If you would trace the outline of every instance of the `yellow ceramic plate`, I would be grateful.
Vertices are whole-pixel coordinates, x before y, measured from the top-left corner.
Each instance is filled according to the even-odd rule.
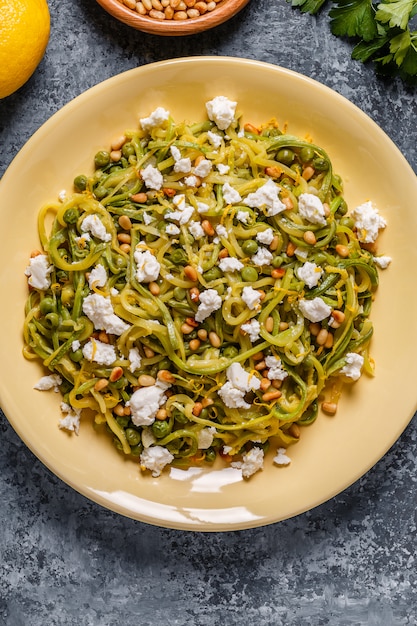
[[[100,84],[69,103],[36,132],[14,160],[0,184],[0,231],[3,235],[0,251],[0,283],[3,296],[0,311],[1,342],[0,387],[2,408],[18,434],[47,467],[68,484],[92,500],[119,513],[152,524],[174,528],[207,531],[244,529],[276,522],[308,510],[342,491],[372,467],[398,438],[416,410],[417,345],[417,291],[414,287],[417,262],[417,212],[413,209],[417,194],[417,178],[392,141],[361,111],[330,89],[292,71],[258,62],[233,58],[199,57],[156,63],[126,72]],[[125,129],[136,126],[138,119],[161,105],[170,110],[175,119],[197,121],[205,117],[205,102],[217,95],[225,95],[237,101],[246,121],[258,124],[275,116],[281,124],[288,122],[290,133],[304,137],[309,135],[328,152],[337,171],[344,177],[347,202],[352,207],[368,199],[374,200],[389,225],[380,238],[379,253],[391,255],[393,263],[383,272],[372,316],[376,328],[371,350],[376,362],[376,377],[363,378],[344,394],[336,417],[319,416],[313,426],[303,429],[301,441],[288,451],[293,463],[284,469],[273,466],[270,454],[263,470],[244,482],[238,469],[217,466],[211,469],[171,470],[158,479],[140,473],[137,464],[118,455],[107,437],[98,436],[87,422],[82,423],[79,436],[70,436],[58,428],[60,394],[35,391],[33,387],[43,373],[40,365],[22,358],[22,324],[27,285],[24,273],[30,251],[38,246],[36,219],[41,204],[54,199],[63,188],[70,190],[75,175],[92,170],[92,156]]]

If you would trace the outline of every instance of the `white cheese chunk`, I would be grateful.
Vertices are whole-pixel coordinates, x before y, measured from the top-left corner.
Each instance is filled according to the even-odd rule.
[[[288,375],[287,371],[282,367],[282,363],[281,359],[275,356],[271,355],[265,358],[265,363],[268,369],[268,374],[267,376],[269,380],[284,380]]]
[[[222,189],[223,198],[227,204],[233,204],[237,203],[241,201],[241,197],[238,191],[231,186],[228,182],[227,182],[223,184]]]
[[[303,299],[299,300],[299,306],[301,311],[305,318],[314,323],[321,321],[330,316],[331,312],[331,307],[324,302],[322,298],[316,297],[311,300]]]
[[[257,341],[260,337],[260,324],[257,319],[253,319],[241,325],[241,330],[248,334],[249,340],[253,343]]]
[[[319,198],[315,195],[310,193],[304,193],[299,196],[298,201],[298,210],[300,215],[305,219],[311,223],[320,224],[326,225],[325,213],[323,204]]]
[[[88,283],[91,290],[94,287],[101,287],[105,286],[107,279],[107,272],[102,264],[97,264],[91,271],[88,278]]]
[[[114,313],[113,307],[110,298],[101,295],[96,293],[94,293],[87,296],[84,300],[82,307],[85,314],[93,323],[95,328],[98,330],[104,330],[111,334],[120,335],[129,328],[129,325],[126,323]]]
[[[323,273],[323,271],[316,263],[307,261],[299,268],[296,271],[297,276],[310,288],[316,287]]]
[[[174,460],[174,456],[170,453],[168,449],[162,446],[156,445],[158,446],[152,446],[144,449],[140,456],[140,462],[142,467],[151,471],[153,477],[159,477],[165,466],[169,464]]]
[[[369,201],[355,208],[351,215],[354,221],[359,241],[363,243],[371,243],[375,242],[379,234],[379,230],[385,228],[386,222],[380,215],[378,209],[373,205],[371,201]]]
[[[258,447],[254,447],[244,454],[241,461],[232,462],[231,466],[242,470],[242,474],[244,478],[248,478],[255,473],[263,468],[264,456],[264,452],[262,448]]]
[[[249,286],[245,286],[242,291],[242,296],[241,294],[242,299],[248,307],[251,310],[255,309],[259,304],[261,295],[258,291]]]
[[[274,239],[274,232],[272,228],[268,228],[256,234],[256,240],[261,243],[265,245],[269,245],[271,244],[273,239]]]
[[[83,356],[88,360],[103,365],[110,366],[116,361],[117,357],[115,349],[111,344],[107,344],[98,340],[94,339],[90,339],[84,346],[82,350]]]
[[[215,123],[220,130],[226,130],[234,120],[237,103],[224,96],[218,96],[210,101],[206,102],[206,108],[209,119]]]
[[[105,242],[111,241],[111,234],[107,232],[107,231],[103,223],[97,214],[88,214],[83,220],[81,224],[81,231],[90,233],[95,237]]]
[[[45,290],[49,288],[51,284],[50,274],[53,268],[49,263],[46,255],[40,254],[31,258],[25,271],[25,275],[28,276],[28,284],[35,289]]]
[[[195,318],[196,322],[201,322],[211,315],[211,313],[219,309],[222,305],[222,300],[218,293],[215,289],[208,289],[201,292],[199,298],[199,306]]]
[[[291,462],[291,458],[286,455],[286,449],[284,448],[278,448],[277,453],[273,460],[273,462],[277,464],[278,465],[285,466],[290,464]]]
[[[364,361],[364,357],[362,355],[355,353],[347,353],[345,359],[346,363],[344,367],[340,369],[340,373],[353,380],[354,382],[360,378],[363,365]]]
[[[220,260],[218,265],[222,272],[229,272],[240,271],[245,265],[235,257],[227,257]]]
[[[130,399],[126,404],[131,410],[131,421],[137,426],[145,426],[150,425],[154,422],[156,414],[161,406],[166,402],[167,398],[164,392],[168,389],[169,385],[157,381],[155,384],[147,387],[141,387],[133,393]]]
[[[155,190],[160,190],[163,184],[163,177],[161,173],[157,168],[150,164],[140,171],[142,179],[145,184],[147,188]]]
[[[154,255],[148,250],[141,250],[140,245],[135,250],[134,255],[134,259],[136,263],[136,273],[135,273],[137,280],[141,283],[148,283],[157,280],[161,268],[160,264]]]
[[[50,374],[52,375],[47,375],[40,378],[38,382],[32,387],[37,390],[44,391],[52,389],[56,392],[59,392],[59,386],[62,382],[62,378],[56,374]]]
[[[272,179],[268,179],[265,183],[254,192],[249,194],[243,201],[244,204],[252,208],[265,209],[268,217],[274,216],[285,210],[286,210],[286,205],[280,200],[278,195],[280,188],[274,183]]]
[[[169,111],[168,111],[162,107],[158,107],[147,117],[141,118],[139,121],[141,126],[143,130],[148,131],[153,128],[161,126],[168,119],[170,115]]]

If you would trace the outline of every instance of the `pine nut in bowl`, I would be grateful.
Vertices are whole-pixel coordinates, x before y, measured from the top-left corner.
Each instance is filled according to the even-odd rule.
[[[163,36],[179,36],[195,34],[215,27],[235,16],[250,0],[96,0],[107,12],[120,21],[140,31]]]

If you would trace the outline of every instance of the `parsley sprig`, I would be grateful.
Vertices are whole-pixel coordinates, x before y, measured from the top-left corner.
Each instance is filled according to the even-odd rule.
[[[399,74],[407,82],[417,83],[417,30],[413,30],[412,20],[417,14],[417,0],[384,0],[378,1],[362,0],[288,0],[294,7],[298,7],[301,11],[316,14],[326,2],[330,1],[331,5],[329,15],[331,22],[331,31],[335,36],[351,38],[355,43],[352,53],[352,58],[365,63],[369,61],[374,62],[378,72],[389,75]]]

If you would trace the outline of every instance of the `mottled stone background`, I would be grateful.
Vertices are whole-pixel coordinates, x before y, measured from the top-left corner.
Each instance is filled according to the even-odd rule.
[[[417,428],[415,419],[390,451],[368,474],[340,495],[306,514],[268,527],[238,532],[202,534],[161,529],[123,518],[90,502],[57,479],[30,453],[0,413],[0,625],[9,626],[112,626],[120,624],[144,626],[229,626],[251,624],[257,626],[312,625],[349,626],[367,625],[398,626],[417,625],[416,567],[416,470]],[[281,65],[321,81],[354,102],[386,131],[416,171],[417,167],[416,131],[417,93],[397,80],[389,81],[376,77],[372,68],[350,60],[351,45],[331,36],[326,11],[318,18],[300,14],[282,0],[254,0],[229,23],[197,36],[167,39],[140,33],[114,21],[94,0],[49,0],[52,22],[51,39],[44,59],[32,79],[16,94],[0,102],[0,175],[33,132],[64,104],[93,85],[120,72],[150,62],[182,56],[211,54],[246,57]],[[416,323],[404,317],[403,323]]]

